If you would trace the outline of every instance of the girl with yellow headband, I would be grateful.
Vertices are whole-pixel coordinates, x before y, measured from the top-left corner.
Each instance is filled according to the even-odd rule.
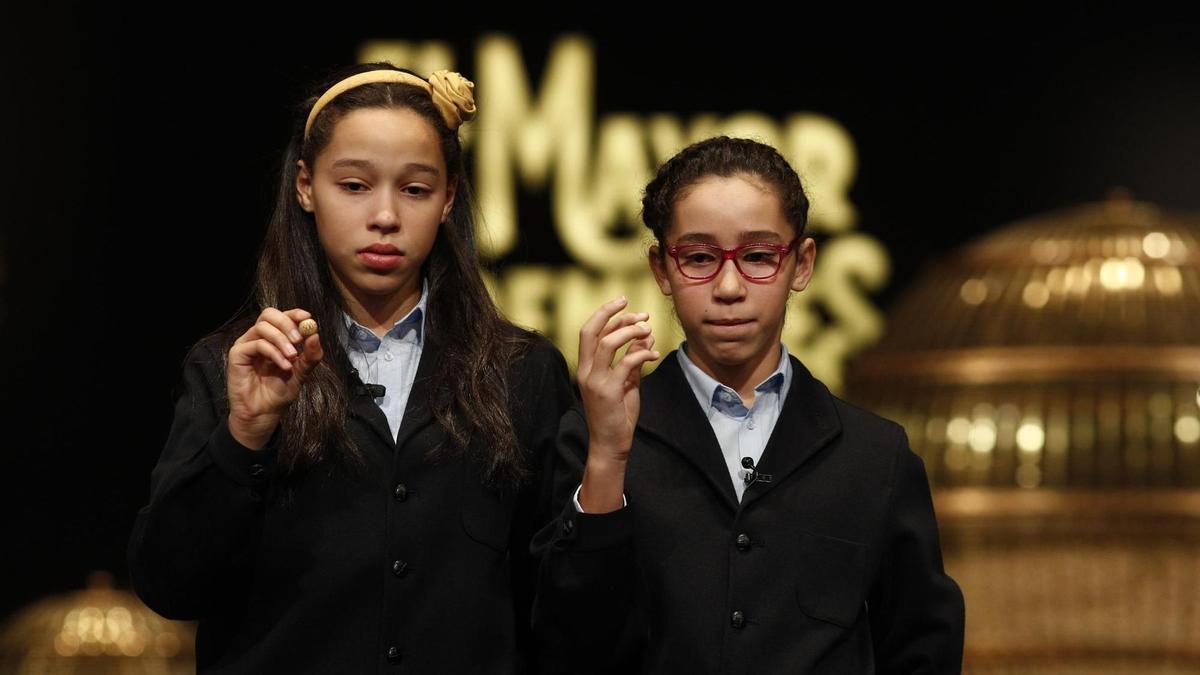
[[[140,511],[130,543],[130,569],[137,592],[153,609],[170,618],[198,620],[197,657],[199,672],[256,673],[477,672],[500,673],[524,670],[531,579],[528,543],[548,500],[539,493],[559,418],[574,400],[563,358],[547,341],[505,322],[488,295],[477,264],[472,207],[456,129],[475,114],[472,82],[444,70],[426,80],[383,63],[355,67],[320,85],[306,102],[284,157],[273,218],[269,221],[247,315],[199,342],[188,356],[170,435],[152,477],[150,504]]]

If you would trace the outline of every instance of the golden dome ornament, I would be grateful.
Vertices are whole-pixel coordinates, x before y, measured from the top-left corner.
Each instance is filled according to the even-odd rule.
[[[939,260],[908,289],[889,312],[887,333],[878,345],[849,363],[846,392],[851,400],[905,425],[913,448],[924,458],[931,480],[940,487],[1200,487],[1200,453],[1195,437],[1200,392],[1192,396],[1200,371],[1200,284],[1200,219],[1119,196],[1104,202],[1087,204],[1021,220],[991,233]]]
[[[1200,547],[1200,411],[1200,296],[1200,220],[1117,194],[1110,200],[1028,218],[986,235],[937,262],[893,303],[884,340],[852,361],[846,377],[848,399],[903,424],[932,481],[945,567],[967,596],[964,671],[980,675],[1141,674],[1194,672],[1200,635],[1199,590],[1192,574]]]
[[[111,575],[99,571],[91,576],[86,590],[44,598],[15,613],[0,630],[0,673],[7,675],[133,675],[178,675],[195,672],[194,641],[195,631],[191,624],[167,620],[153,612],[131,593],[113,589]]]

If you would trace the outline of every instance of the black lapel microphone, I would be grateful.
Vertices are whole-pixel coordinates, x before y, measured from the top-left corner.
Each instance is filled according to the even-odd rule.
[[[746,472],[743,477],[744,482],[747,487],[756,482],[768,483],[772,482],[772,475],[759,472],[756,468],[753,459],[749,457],[743,457],[741,460],[741,465]]]
[[[357,394],[365,394],[369,395],[373,398],[379,398],[385,396],[386,392],[386,388],[384,385],[374,384],[360,384],[357,389]]]

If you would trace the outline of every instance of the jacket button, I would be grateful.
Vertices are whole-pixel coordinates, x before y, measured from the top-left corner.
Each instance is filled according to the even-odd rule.
[[[409,564],[402,560],[395,560],[392,564],[392,571],[395,576],[400,577],[404,575]]]
[[[751,538],[745,532],[737,535],[735,542],[736,548],[740,551],[746,551],[750,549],[751,545]]]
[[[745,616],[740,610],[732,612],[731,620],[731,624],[734,629],[742,629],[745,624]]]
[[[390,646],[386,652],[386,657],[389,662],[394,664],[399,663],[401,659],[400,650],[395,646]]]
[[[394,489],[393,493],[394,495],[394,499],[399,502],[403,502],[407,499],[409,492],[407,486],[403,483],[398,483]]]
[[[562,532],[564,536],[570,536],[574,530],[575,524],[573,520],[565,520],[562,525]]]
[[[265,468],[262,464],[258,463],[254,463],[250,465],[249,470],[250,476],[254,478],[258,478],[262,476],[265,472]]]

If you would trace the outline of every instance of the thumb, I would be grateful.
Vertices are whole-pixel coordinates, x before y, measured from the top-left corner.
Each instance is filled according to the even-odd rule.
[[[306,376],[315,366],[321,362],[324,356],[323,347],[320,340],[320,333],[309,336],[304,340],[302,353],[295,363],[297,374],[302,378]]]
[[[635,353],[641,351],[651,351],[655,343],[655,337],[651,334],[643,338],[636,339],[631,343],[627,353]],[[632,369],[626,380],[627,387],[636,387],[640,381],[642,367]]]

